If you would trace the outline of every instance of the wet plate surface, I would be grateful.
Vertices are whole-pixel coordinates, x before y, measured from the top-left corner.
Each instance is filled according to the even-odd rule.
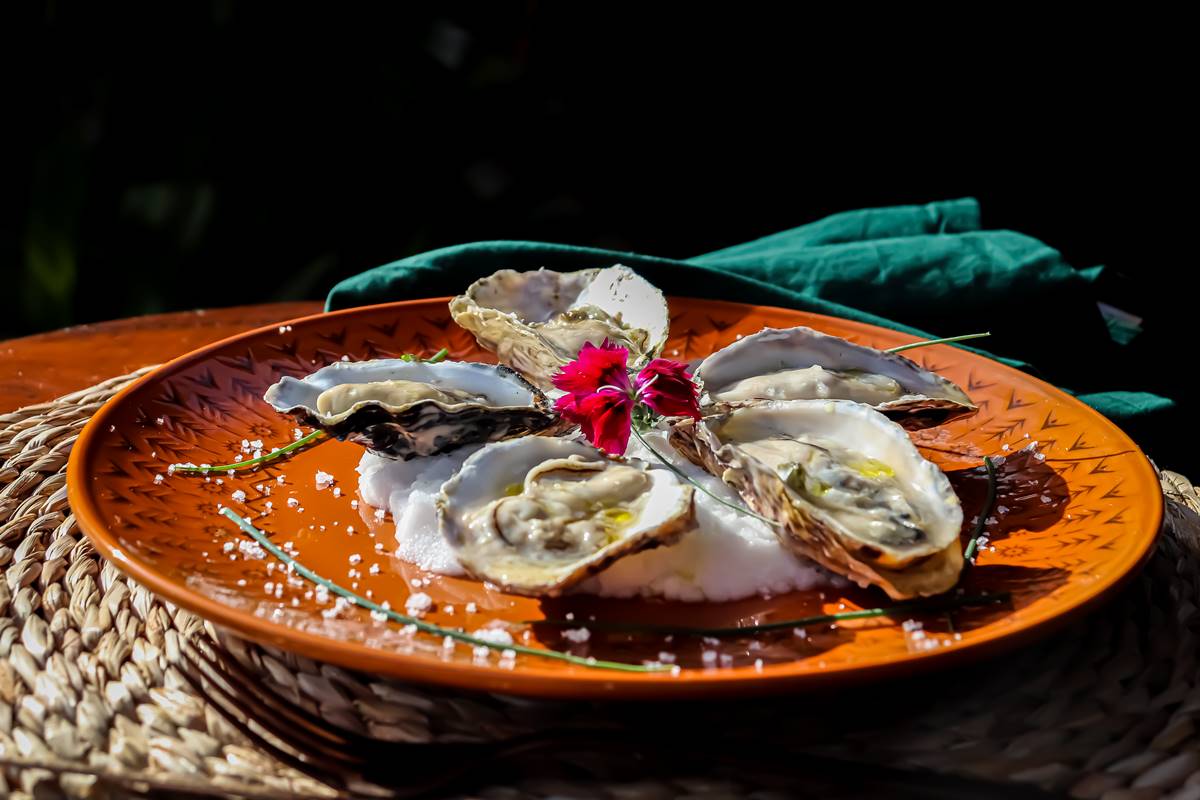
[[[260,400],[265,388],[284,374],[299,376],[333,361],[432,353],[446,346],[456,359],[493,360],[450,320],[444,298],[341,311],[247,333],[184,356],[130,387],[98,412],[74,446],[68,477],[71,504],[88,536],[119,568],[168,599],[253,639],[347,667],[467,688],[551,696],[663,697],[767,692],[883,677],[987,655],[1047,632],[1092,607],[1145,562],[1161,520],[1161,494],[1152,468],[1130,439],[1094,411],[1041,381],[974,354],[942,345],[914,350],[906,355],[963,386],[980,407],[979,415],[913,436],[925,455],[945,469],[964,503],[964,536],[984,503],[988,484],[981,457],[1001,457],[997,502],[986,524],[988,540],[962,586],[968,593],[1010,591],[1010,603],[934,614],[866,619],[715,640],[603,631],[606,623],[657,623],[695,627],[739,626],[889,604],[881,592],[831,587],[767,598],[703,604],[574,596],[547,601],[504,595],[474,581],[428,574],[390,555],[394,542],[392,522],[356,499],[358,446],[330,440],[254,471],[205,478],[165,474],[171,462],[228,463],[243,459],[242,440],[261,441],[267,450],[292,441],[295,425]],[[601,658],[639,663],[668,653],[682,669],[668,673],[618,673],[523,656],[503,661],[494,652],[481,659],[466,645],[446,649],[440,637],[406,635],[395,623],[374,620],[363,610],[319,602],[308,583],[286,579],[278,561],[265,557],[218,510],[219,503],[237,509],[317,572],[401,610],[410,594],[421,590],[434,600],[427,621],[472,631],[489,624],[572,617],[593,630],[587,642],[569,642],[555,626],[515,626],[516,641]],[[790,310],[672,297],[672,335],[664,356],[693,360],[765,326],[805,325],[878,348],[902,344],[912,337],[867,325]],[[332,487],[317,489],[318,470],[336,478]]]

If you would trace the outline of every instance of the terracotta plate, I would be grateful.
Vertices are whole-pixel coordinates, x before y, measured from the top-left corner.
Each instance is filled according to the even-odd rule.
[[[450,348],[453,359],[490,359],[449,318],[444,298],[389,304],[309,317],[239,335],[186,355],[130,386],[95,414],[75,445],[68,473],[70,502],[85,533],[116,566],[164,597],[246,637],[350,668],[475,689],[546,696],[666,697],[777,691],[898,674],[988,654],[1048,632],[1107,596],[1147,559],[1161,522],[1161,494],[1152,468],[1130,438],[1091,409],[1037,379],[960,349],[938,345],[910,352],[916,360],[962,385],[981,407],[978,415],[917,436],[924,453],[951,474],[969,524],[984,502],[983,455],[1004,456],[998,502],[988,525],[989,542],[966,581],[967,592],[1010,591],[1010,604],[943,615],[914,616],[918,626],[884,618],[720,642],[595,632],[587,643],[565,642],[554,628],[532,626],[529,643],[609,659],[639,662],[669,650],[682,668],[678,673],[620,673],[523,656],[503,667],[495,655],[477,660],[467,645],[444,651],[438,638],[404,636],[396,625],[374,621],[358,608],[336,613],[315,601],[307,585],[288,586],[274,560],[249,557],[238,548],[246,539],[217,511],[219,502],[251,515],[278,542],[291,542],[305,565],[402,610],[415,581],[436,603],[428,620],[473,630],[495,620],[515,622],[573,615],[578,620],[663,622],[697,626],[734,626],[888,603],[880,592],[833,588],[715,605],[573,597],[547,602],[504,595],[471,580],[431,576],[388,555],[394,540],[391,520],[378,521],[366,503],[355,503],[359,447],[331,440],[257,471],[204,479],[177,475],[155,482],[171,462],[224,463],[240,460],[242,439],[261,440],[268,449],[292,440],[294,425],[260,400],[265,388],[284,374],[300,375],[341,358],[364,359]],[[764,326],[806,325],[859,342],[886,348],[910,340],[903,334],[848,321],[776,308],[673,297],[672,336],[665,355],[687,359],[700,357]],[[340,493],[315,488],[318,469],[335,475]],[[349,577],[354,554],[362,555],[361,577]],[[706,663],[701,652],[714,649],[719,657]],[[231,498],[236,489],[247,493],[244,504]]]

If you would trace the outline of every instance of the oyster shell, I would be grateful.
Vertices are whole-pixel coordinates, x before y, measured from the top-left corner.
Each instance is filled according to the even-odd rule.
[[[467,459],[458,473],[444,484],[437,502],[439,526],[467,573],[514,593],[532,596],[556,596],[625,555],[674,542],[694,524],[693,489],[665,469],[650,468],[637,460],[613,460],[585,443],[563,439],[532,437],[487,445]]]
[[[543,269],[521,272],[504,269],[473,283],[464,294],[452,299],[449,309],[456,323],[473,333],[480,345],[495,353],[501,362],[521,372],[536,385],[546,390],[552,388],[551,380],[562,365],[574,359],[585,342],[599,345],[605,338],[630,350],[632,364],[657,356],[666,342],[670,316],[662,292],[627,267],[620,266],[563,273]]]
[[[752,510],[774,521],[781,541],[793,551],[863,585],[876,584],[895,600],[937,594],[953,587],[964,563],[959,538],[962,521],[961,505],[943,472],[919,454],[903,429],[866,405],[844,400],[790,400],[738,407],[699,421],[683,420],[672,427],[671,442],[681,453],[737,489]]]
[[[954,383],[923,368],[904,357],[854,343],[804,327],[784,329],[765,328],[708,356],[695,371],[705,388],[702,404],[750,404],[772,400],[813,399],[843,399],[866,403],[908,429],[913,430],[935,426],[976,412],[977,408],[963,390]]]
[[[558,419],[545,395],[508,367],[468,362],[423,363],[398,359],[380,359],[360,362],[337,362],[300,379],[287,376],[267,389],[263,399],[280,412],[292,414],[301,422],[325,430],[340,439],[347,439],[387,457],[403,459],[438,454],[463,445],[500,440],[540,432],[551,432]]]

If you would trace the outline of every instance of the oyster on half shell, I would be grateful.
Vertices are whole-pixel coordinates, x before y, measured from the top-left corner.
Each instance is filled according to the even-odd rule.
[[[360,362],[336,362],[300,379],[287,376],[267,389],[263,399],[280,412],[292,414],[302,423],[320,428],[340,439],[348,439],[386,457],[405,459],[447,452],[463,445],[495,441],[534,433],[554,431],[558,418],[544,394],[508,367],[466,362],[423,363],[398,359],[380,359]]]
[[[532,437],[487,445],[467,459],[456,475],[443,484],[437,505],[440,530],[469,574],[515,594],[554,597],[626,555],[674,542],[694,525],[693,489],[665,469],[651,468],[639,461],[611,459],[587,444],[564,439]]]
[[[451,300],[450,310],[455,322],[472,333],[481,346],[495,353],[501,362],[517,370],[542,389],[552,389],[551,379],[562,365],[574,359],[586,341],[598,346],[605,338],[630,350],[630,364],[658,356],[666,341],[670,317],[663,293],[627,267],[619,266],[562,273],[544,269],[532,271],[501,270],[472,284],[465,293]]]
[[[775,400],[812,399],[842,399],[868,404],[910,430],[932,427],[976,412],[977,408],[963,390],[952,382],[921,367],[905,357],[854,343],[804,327],[784,329],[767,328],[739,340],[707,357],[696,370],[696,377],[703,381],[705,392],[701,402],[713,405],[743,405]]]
[[[954,586],[964,563],[959,538],[962,521],[962,507],[943,471],[920,455],[903,429],[866,405],[844,400],[791,400],[736,407],[698,422],[683,420],[672,427],[671,442],[681,453],[734,487],[752,510],[774,521],[780,541],[794,552],[864,585],[878,585],[894,600],[938,594]]]

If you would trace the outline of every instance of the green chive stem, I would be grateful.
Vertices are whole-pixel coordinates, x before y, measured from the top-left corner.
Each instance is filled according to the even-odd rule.
[[[648,443],[636,426],[632,426],[632,431],[642,445],[648,450],[665,466],[673,472],[680,478],[695,488],[719,503],[741,513],[759,520],[773,527],[777,527],[779,523],[758,514],[738,504],[730,502],[716,495],[699,484],[666,458]]]
[[[992,334],[989,332],[976,333],[950,337],[919,341],[886,349],[884,352],[891,353],[897,353],[912,349],[923,347],[936,344],[952,343],[987,337]]]
[[[446,359],[449,354],[449,349],[444,347],[429,358],[420,358],[411,354],[405,354],[400,356],[401,360],[408,361],[421,361],[424,363],[438,363]]]
[[[984,457],[984,464],[988,473],[988,490],[984,506],[979,515],[976,526],[965,550],[963,557],[966,565],[970,566],[978,548],[978,542],[984,531],[986,520],[990,515],[996,499],[997,489],[997,476],[994,463],[990,457]]]
[[[318,429],[283,447],[260,457],[241,462],[231,464],[205,467],[177,464],[171,465],[169,472],[173,474],[180,473],[193,473],[206,474],[212,472],[227,472],[254,466],[273,460],[298,449],[309,443],[319,439],[325,435],[324,431]]]
[[[826,623],[889,616],[901,613],[928,612],[941,612],[959,608],[984,606],[1004,602],[1012,598],[1009,592],[991,594],[967,595],[949,598],[937,598],[899,603],[894,606],[824,614],[747,626],[700,628],[650,624],[591,621],[583,624],[591,630],[631,633],[648,633],[718,638],[739,636]],[[577,620],[547,619],[543,620],[527,620],[526,624],[559,627],[577,627],[582,624]]]
[[[517,644],[498,644],[455,630],[428,623],[416,618],[398,613],[353,592],[319,575],[297,561],[274,544],[267,535],[231,509],[223,508],[221,513],[235,523],[244,532],[275,557],[292,568],[303,577],[350,601],[361,607],[377,613],[386,615],[391,621],[412,626],[425,633],[446,637],[475,646],[481,646],[500,651],[510,650],[516,653],[562,661],[579,666],[639,673],[672,671],[670,667],[647,666],[585,658],[562,652],[525,646]]]

